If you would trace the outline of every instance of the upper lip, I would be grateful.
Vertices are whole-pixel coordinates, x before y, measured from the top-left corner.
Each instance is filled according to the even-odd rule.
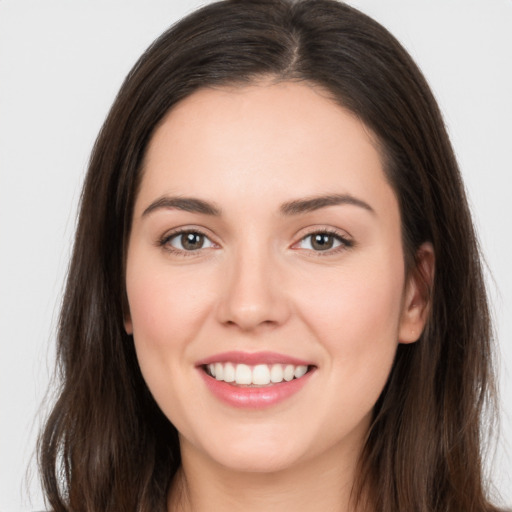
[[[312,362],[284,354],[268,351],[253,352],[233,351],[227,351],[229,352],[218,353],[200,360],[195,364],[198,366],[202,366],[219,362],[220,363],[231,362],[237,364],[245,364],[251,366],[262,364],[289,364],[297,366],[301,365],[312,366]]]

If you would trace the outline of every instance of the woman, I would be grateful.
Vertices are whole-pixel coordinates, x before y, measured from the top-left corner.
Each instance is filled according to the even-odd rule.
[[[49,503],[54,510],[278,510],[496,511],[487,501],[480,458],[482,410],[493,398],[489,320],[477,246],[459,173],[438,108],[420,72],[396,40],[377,23],[346,5],[329,1],[247,1],[215,3],[185,18],[152,45],[129,74],[97,140],[83,192],[80,217],[60,322],[59,354],[64,386],[39,443],[42,473]]]

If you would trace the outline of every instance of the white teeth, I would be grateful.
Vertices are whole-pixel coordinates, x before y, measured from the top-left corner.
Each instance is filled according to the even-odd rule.
[[[215,378],[218,380],[223,380],[223,376],[224,370],[222,363],[215,363]]]
[[[270,381],[273,383],[277,383],[282,382],[283,378],[283,369],[281,365],[279,364],[274,364],[271,369],[270,372]]]
[[[231,363],[226,363],[224,366],[224,371],[223,378],[224,376],[224,381],[229,383],[235,381],[235,368],[233,364]]]
[[[207,365],[207,370],[209,374],[217,380],[240,385],[246,385],[265,386],[291,380],[303,377],[308,372],[308,366],[304,365],[292,365],[274,364],[272,365],[262,364],[251,366],[244,364],[235,364],[230,362],[222,363],[219,362]]]
[[[248,385],[252,383],[252,375],[251,368],[244,364],[237,364],[235,372],[235,383],[240,384]]]
[[[302,365],[295,367],[294,376],[295,378],[299,378],[306,374],[307,370],[307,366]]]
[[[256,385],[268,385],[270,382],[270,371],[267,365],[258,365],[253,368],[252,379],[252,383]]]
[[[287,365],[284,370],[284,380],[289,381],[291,381],[292,380],[294,376],[295,368],[293,365]]]

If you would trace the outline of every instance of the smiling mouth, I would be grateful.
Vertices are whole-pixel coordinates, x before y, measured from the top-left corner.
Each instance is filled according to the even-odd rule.
[[[256,365],[238,364],[230,362],[221,363],[217,362],[201,366],[206,374],[218,381],[222,381],[236,386],[247,387],[266,387],[294,380],[300,379],[315,368],[314,366],[286,364],[260,364]]]

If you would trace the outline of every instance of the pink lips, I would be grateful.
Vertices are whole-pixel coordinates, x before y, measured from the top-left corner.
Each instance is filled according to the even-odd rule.
[[[217,380],[206,373],[204,369],[206,365],[218,362],[231,362],[237,364],[255,365],[260,364],[286,364],[311,366],[311,362],[272,352],[266,352],[250,353],[234,351],[217,354],[197,362],[196,366],[207,387],[213,395],[230,406],[241,408],[261,409],[278,404],[300,391],[309,381],[314,372],[314,368],[300,378],[260,387],[238,386]]]
[[[218,362],[232,362],[238,364],[256,365],[257,364],[291,364],[296,366],[301,365],[311,365],[311,362],[310,362],[286,355],[267,351],[263,352],[251,353],[236,351],[231,351],[213,355],[197,362],[196,367]]]

